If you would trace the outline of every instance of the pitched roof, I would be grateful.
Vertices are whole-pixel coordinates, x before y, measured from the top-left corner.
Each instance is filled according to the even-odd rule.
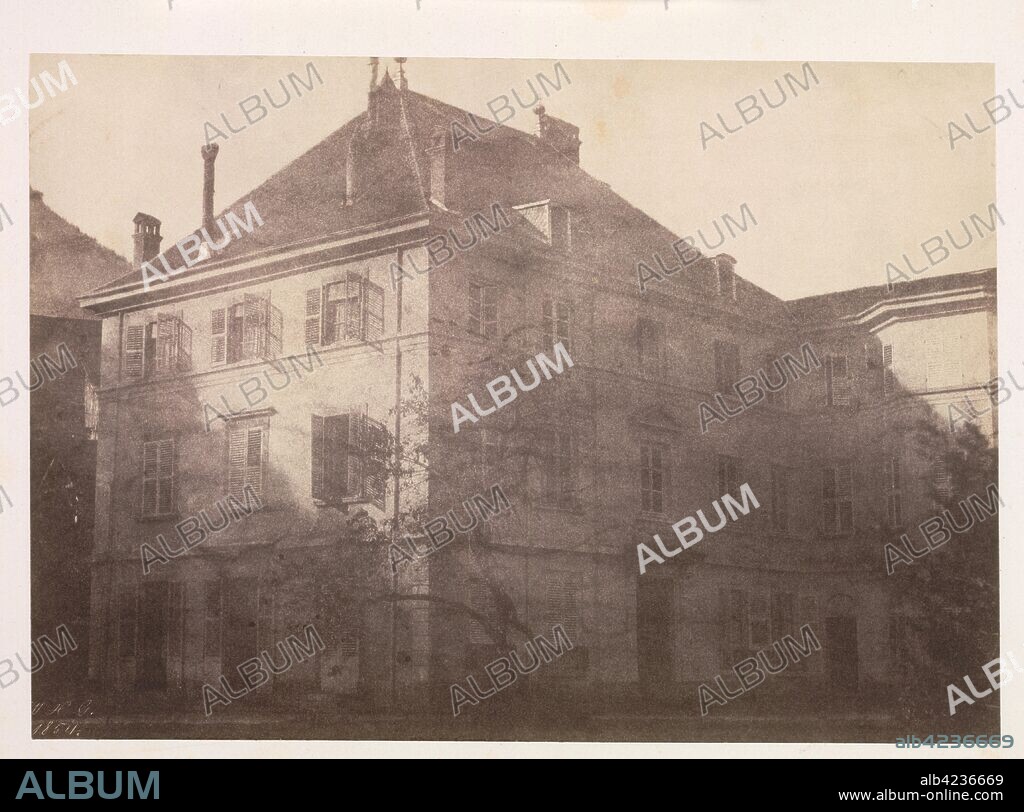
[[[184,274],[201,274],[205,265],[411,215],[438,211],[430,202],[430,147],[441,132],[451,153],[446,206],[451,212],[490,214],[497,203],[508,213],[512,206],[548,199],[573,211],[573,261],[590,267],[607,282],[637,284],[637,263],[642,261],[654,268],[656,252],[671,269],[674,262],[672,245],[680,238],[632,205],[537,136],[487,120],[474,119],[467,111],[407,89],[398,90],[387,76],[370,95],[369,108],[220,213],[218,219],[231,210],[239,217],[246,202],[251,201],[265,224],[238,237]],[[704,259],[691,263],[662,284],[688,297],[703,299],[714,295],[710,261]],[[762,318],[789,319],[782,301],[750,283],[742,282],[741,309],[754,311]],[[356,165],[355,199],[345,206],[346,172]],[[104,291],[141,281],[141,273],[132,271],[105,286]],[[173,242],[162,254],[171,269],[185,266]],[[458,150],[452,150],[455,123],[473,136],[460,138]],[[213,240],[222,237],[215,227]]]
[[[30,196],[30,314],[77,319],[91,319],[96,318],[80,308],[75,298],[124,274],[131,266],[126,260],[77,228],[45,204],[41,193],[31,189]]]
[[[792,314],[802,322],[808,324],[827,324],[838,325],[841,319],[859,314],[878,303],[905,297],[945,292],[969,286],[984,286],[996,289],[996,268],[966,272],[938,275],[896,283],[890,292],[886,284],[840,291],[792,300],[786,303]]]

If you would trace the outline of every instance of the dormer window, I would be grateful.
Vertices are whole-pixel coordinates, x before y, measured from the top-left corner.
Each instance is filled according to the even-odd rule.
[[[568,208],[554,204],[548,200],[512,207],[521,214],[547,244],[558,250],[567,252],[571,250],[572,244],[572,230],[571,213]]]

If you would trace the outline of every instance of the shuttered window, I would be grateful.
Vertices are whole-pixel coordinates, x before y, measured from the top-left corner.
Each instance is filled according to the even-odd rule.
[[[270,298],[246,293],[243,297],[243,301],[226,308],[218,308],[211,311],[211,363],[215,365],[225,363],[229,364],[244,360],[275,359],[283,353],[283,315],[279,308],[272,305]]]
[[[851,385],[850,386],[849,368],[847,356],[830,354],[826,358],[826,406],[849,406]]]
[[[327,504],[335,504],[345,501],[365,501],[383,507],[386,485],[387,462],[389,451],[388,433],[382,423],[358,412],[331,416],[311,415],[311,494],[313,498]]]
[[[381,342],[384,334],[384,292],[382,288],[354,272],[349,272],[343,280],[306,291],[306,309],[305,336],[307,344],[320,342],[327,345],[349,341]]]
[[[582,630],[580,590],[578,585],[572,582],[569,575],[552,575],[545,585],[545,599],[540,632],[549,639],[555,625],[561,625],[573,647],[580,647]]]
[[[175,440],[168,438],[143,442],[143,472],[142,507],[141,513],[144,518],[171,515],[174,511]]]
[[[124,363],[123,367],[125,378],[142,378],[144,370],[145,326],[139,325],[129,325],[125,329]]]
[[[470,288],[469,327],[470,332],[483,337],[494,337],[497,333],[498,289],[492,286],[472,284]]]
[[[664,445],[648,443],[640,446],[640,477],[641,509],[645,512],[660,513],[664,511],[665,505],[665,497],[668,481],[668,454],[667,449]]]
[[[887,396],[895,393],[895,376],[893,352],[893,344],[885,344],[882,349],[883,381],[883,394]]]
[[[228,494],[244,500],[244,491],[246,486],[251,486],[262,503],[264,492],[264,471],[266,456],[266,427],[260,426],[243,425],[228,428]]]
[[[540,446],[538,450],[541,466],[541,502],[547,505],[572,510],[576,505],[575,498],[576,482],[574,439],[569,432],[550,431],[540,435]]]
[[[829,533],[845,533],[853,530],[853,496],[852,465],[851,461],[843,461],[823,469],[822,498],[822,518],[824,530]]]
[[[542,351],[553,350],[555,344],[561,342],[566,352],[571,352],[572,305],[568,301],[547,299],[542,304],[542,322],[543,336]]]

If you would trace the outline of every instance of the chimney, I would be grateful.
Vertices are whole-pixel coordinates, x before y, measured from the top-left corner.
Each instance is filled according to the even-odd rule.
[[[160,234],[160,221],[150,215],[140,212],[133,218],[135,229],[133,236],[134,244],[134,255],[133,266],[137,269],[141,268],[142,263],[151,260],[160,253],[160,245],[162,238]]]
[[[579,138],[579,128],[569,123],[555,117],[547,115],[543,105],[538,105],[533,111],[538,116],[535,134],[546,144],[579,166],[579,154],[581,142]]]
[[[447,209],[449,200],[449,188],[452,184],[453,176],[451,169],[451,158],[448,148],[448,131],[444,128],[439,126],[434,129],[431,139],[431,144],[426,151],[429,158],[429,198]]]
[[[207,234],[212,234],[215,225],[214,210],[214,163],[219,151],[219,144],[206,144],[200,149],[204,164],[203,199],[203,227],[207,229]]]

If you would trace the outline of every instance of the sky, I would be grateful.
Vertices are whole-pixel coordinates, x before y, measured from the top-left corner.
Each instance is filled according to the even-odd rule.
[[[738,274],[785,299],[886,282],[886,265],[907,253],[917,270],[927,266],[920,244],[976,214],[985,218],[995,198],[995,136],[999,128],[949,144],[948,122],[985,121],[982,102],[996,93],[990,64],[812,62],[816,85],[797,62],[735,62],[564,60],[560,90],[553,60],[416,59],[405,64],[409,88],[484,117],[490,101],[506,95],[516,115],[505,123],[532,132],[536,115],[520,106],[512,91],[529,107],[536,88],[548,113],[580,126],[582,168],[680,236],[704,234],[714,246],[724,214],[741,223],[744,204],[756,222],[717,249],[736,257]],[[307,57],[209,57],[35,54],[30,64],[33,77],[66,59],[78,83],[31,110],[30,183],[56,212],[127,259],[132,255],[132,217],[140,210],[161,219],[165,248],[197,226],[201,219],[204,122],[223,129],[222,112],[239,132],[217,140],[216,189],[218,210],[240,198],[365,109],[370,73],[367,58]],[[324,81],[278,110],[268,106],[268,116],[248,126],[239,108],[240,101],[267,88],[280,101],[279,80],[293,72],[305,80],[310,60]],[[925,272],[930,276],[995,266],[996,239],[987,235]],[[757,96],[764,115],[745,125],[735,104],[751,93]],[[778,105],[780,79],[787,101],[771,110],[760,99],[761,88]],[[783,78],[787,73],[811,87],[806,90]],[[381,57],[381,68],[398,69],[392,58]],[[724,137],[702,130],[702,120]],[[635,280],[635,267],[622,270]]]

